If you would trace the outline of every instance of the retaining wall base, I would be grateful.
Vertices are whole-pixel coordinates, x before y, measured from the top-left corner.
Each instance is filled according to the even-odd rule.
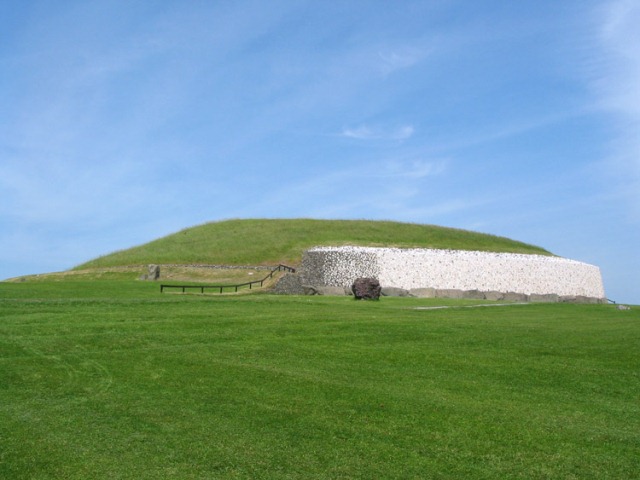
[[[422,288],[416,288],[407,290],[394,287],[386,287],[382,286],[382,296],[395,297],[433,298],[454,299],[466,299],[513,302],[552,303],[597,304],[605,304],[609,301],[605,298],[601,298],[582,296],[562,296],[554,294],[534,294],[528,295],[523,293],[490,291],[448,289]],[[276,294],[344,296],[352,295],[349,288],[323,285],[312,285],[303,283],[303,277],[297,273],[288,273],[282,277],[271,291]]]

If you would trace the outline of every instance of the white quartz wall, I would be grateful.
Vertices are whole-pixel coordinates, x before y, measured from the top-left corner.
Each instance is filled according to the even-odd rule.
[[[605,293],[599,267],[576,261],[557,257],[534,255],[450,250],[359,247],[317,247],[306,251],[301,265],[305,282],[317,285],[350,286],[355,278],[368,276],[377,278],[383,286],[407,289],[424,288],[491,291],[531,294],[556,294],[560,296],[579,296],[605,298]]]

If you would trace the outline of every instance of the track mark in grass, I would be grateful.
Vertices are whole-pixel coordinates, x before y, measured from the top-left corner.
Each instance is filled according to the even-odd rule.
[[[510,306],[521,305],[531,305],[528,303],[508,303],[506,304],[489,304],[467,305],[462,305],[458,306],[454,305],[444,306],[425,306],[413,307],[414,310],[435,310],[439,309],[460,308],[467,308],[490,307]]]
[[[34,347],[24,345],[20,346],[26,352],[31,353],[30,357],[24,357],[25,363],[21,373],[25,381],[34,382],[48,389],[54,389],[59,392],[80,389],[86,397],[95,397],[108,391],[113,381],[113,377],[107,367],[95,360],[88,358],[82,354],[47,354]]]

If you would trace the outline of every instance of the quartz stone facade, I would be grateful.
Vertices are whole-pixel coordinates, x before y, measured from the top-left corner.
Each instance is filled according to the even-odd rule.
[[[303,254],[301,269],[302,280],[304,284],[349,287],[357,277],[376,277],[383,287],[395,287],[409,290],[429,288],[441,290],[450,290],[492,292],[511,292],[529,295],[545,295],[552,294],[564,297],[574,296],[604,299],[605,293],[600,270],[597,266],[559,257],[521,254],[450,250],[382,248],[345,246],[341,247],[314,247]]]

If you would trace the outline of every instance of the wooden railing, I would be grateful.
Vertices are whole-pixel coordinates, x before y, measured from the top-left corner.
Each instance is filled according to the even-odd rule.
[[[214,294],[217,290],[221,295],[224,290],[238,292],[239,288],[246,287],[250,290],[255,285],[262,287],[265,281],[272,278],[275,273],[281,271],[285,271],[295,273],[295,269],[285,265],[281,264],[270,271],[268,275],[262,279],[240,284],[224,285],[184,285],[162,284],[160,286],[160,292],[162,293],[167,289],[179,289],[183,293],[190,289],[200,290],[200,293],[204,294],[206,290],[213,290]]]

